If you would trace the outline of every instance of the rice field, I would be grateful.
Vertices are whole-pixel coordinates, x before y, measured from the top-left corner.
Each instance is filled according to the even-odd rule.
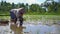
[[[48,21],[52,22],[50,21],[55,22],[60,21],[60,15],[25,15],[23,16],[24,20],[24,21],[29,22],[30,22],[30,23],[34,21],[35,23],[38,22],[42,22],[40,21],[44,22],[48,22]],[[0,16],[0,19],[6,20],[10,20],[10,16]]]
[[[16,33],[14,34],[60,34],[60,16],[58,15],[24,15],[23,18],[24,18],[23,27],[19,27],[19,28],[14,25],[8,26],[10,25],[6,26],[0,26],[1,28],[0,29],[0,33],[12,34]],[[6,20],[10,20],[10,16],[0,16],[0,19]],[[10,29],[8,30],[5,29]],[[24,27],[26,28],[23,28]],[[13,31],[10,31],[11,30]]]

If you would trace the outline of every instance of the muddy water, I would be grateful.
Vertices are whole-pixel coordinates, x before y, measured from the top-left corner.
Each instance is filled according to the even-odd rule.
[[[23,30],[24,33],[29,34],[60,34],[60,26],[58,25],[46,26],[48,25],[35,25],[30,24],[26,25],[23,26],[26,26],[26,29]]]
[[[58,20],[60,17],[59,18],[58,17],[56,18],[57,20],[56,21],[54,17],[56,17],[55,15],[53,18],[50,19],[48,18],[48,20],[47,19],[45,19],[45,16],[43,16],[43,18],[40,18],[40,16],[39,17],[37,16],[37,19],[36,19],[36,16],[33,17],[33,16],[26,17],[27,19],[26,19],[26,22],[25,21],[22,27],[17,27],[16,25],[6,25],[6,26],[4,26],[2,25],[2,26],[0,26],[0,34],[60,34],[60,24],[59,23],[60,23],[60,20]],[[57,24],[53,24],[53,23],[57,23]],[[31,19],[30,17],[32,17]],[[39,19],[39,21],[37,21]],[[42,19],[41,21],[40,19]],[[33,20],[35,20],[34,22]],[[47,20],[46,22],[45,20]],[[3,18],[4,19],[5,17]],[[35,17],[35,18],[34,18]],[[47,17],[46,17],[47,18]],[[54,19],[53,19],[54,18]],[[58,19],[57,19],[58,18]],[[9,19],[8,20],[9,20]],[[53,20],[54,20],[54,21]]]
[[[32,24],[28,24],[30,23],[26,24],[23,24],[23,26],[18,27],[15,25],[9,25],[11,26],[8,25],[4,26],[0,26],[0,34],[60,34],[60,25],[55,24],[57,25],[51,25],[51,26],[39,24],[38,25]]]

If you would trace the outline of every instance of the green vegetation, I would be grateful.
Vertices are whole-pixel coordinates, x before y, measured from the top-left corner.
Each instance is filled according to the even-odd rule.
[[[60,3],[58,2],[52,1],[50,4],[49,2],[47,3],[48,0],[45,1],[45,2],[40,5],[38,4],[33,4],[29,5],[28,3],[24,4],[25,3],[20,3],[16,4],[12,3],[13,4],[8,3],[5,1],[3,2],[2,0],[0,3],[0,16],[1,14],[5,15],[9,15],[9,12],[11,9],[24,7],[26,12],[25,13],[25,14],[32,15],[60,15]],[[42,8],[43,7],[45,8]],[[46,11],[46,9],[47,9],[47,10]]]
[[[25,22],[26,20],[26,23],[30,23],[34,22],[32,23],[37,24],[39,22],[43,23],[44,24],[50,24],[48,25],[55,23],[59,23],[60,21],[60,16],[58,15],[25,15],[23,17]],[[10,20],[10,16],[0,16],[0,19],[5,20]]]
[[[55,20],[60,20],[60,16],[54,15],[24,15],[24,18],[27,20],[45,20],[43,19],[50,20],[48,19]]]
[[[48,20],[60,20],[60,16],[58,15],[25,15],[23,16],[24,20],[34,20],[32,21],[37,20],[45,20],[43,19]],[[10,18],[10,16],[0,16],[1,19],[5,19],[9,20]]]

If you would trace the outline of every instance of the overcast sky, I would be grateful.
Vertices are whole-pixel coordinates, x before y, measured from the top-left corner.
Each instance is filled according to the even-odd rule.
[[[12,3],[13,1],[15,4],[19,3],[23,3],[34,4],[36,3],[39,4],[43,3],[45,0],[4,0],[4,1]],[[0,1],[1,1],[2,0],[0,0]]]

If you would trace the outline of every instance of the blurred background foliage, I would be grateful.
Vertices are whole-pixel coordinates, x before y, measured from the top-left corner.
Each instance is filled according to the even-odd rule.
[[[19,4],[11,3],[13,4],[8,3],[5,1],[1,1],[0,4],[0,15],[3,15],[1,14],[5,15],[9,15],[10,10],[15,8],[19,8],[24,7],[26,12],[25,13],[25,14],[32,15],[60,15],[60,2],[56,2],[53,0],[47,0],[43,3],[40,4],[42,5],[37,4],[33,4],[29,5],[28,3],[24,4],[25,3],[17,3]],[[52,2],[49,2],[50,1]]]

